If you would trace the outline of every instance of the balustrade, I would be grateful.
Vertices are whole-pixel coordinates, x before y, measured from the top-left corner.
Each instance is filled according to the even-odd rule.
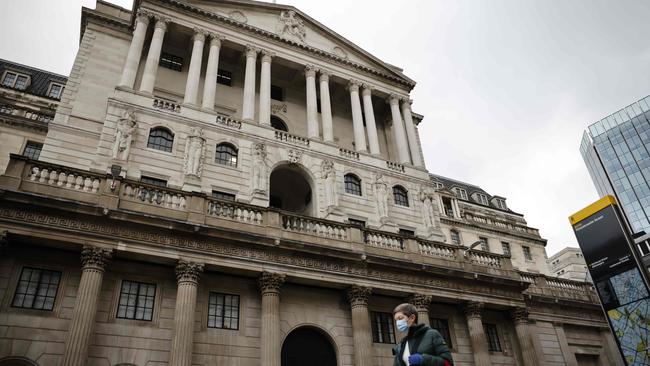
[[[468,258],[471,263],[490,267],[499,269],[503,267],[502,258],[500,255],[492,254],[493,253],[483,252],[470,250],[466,252]]]
[[[181,105],[179,103],[159,98],[155,98],[153,101],[153,107],[159,109],[165,110],[173,112],[180,113],[181,109]]]
[[[365,230],[364,233],[364,239],[365,243],[371,246],[380,248],[400,251],[404,251],[403,238],[397,235],[385,232]]]
[[[308,147],[310,144],[310,140],[306,138],[299,136],[293,135],[287,132],[281,131],[275,131],[275,139],[280,141],[287,142],[292,144],[306,146]]]
[[[210,200],[208,203],[207,214],[215,217],[228,219],[250,224],[261,225],[263,224],[263,213],[262,209],[233,202],[214,200]]]
[[[176,210],[186,210],[187,196],[184,194],[167,189],[148,185],[126,182],[124,185],[122,192],[122,196],[130,200],[143,202],[155,206]]]
[[[218,115],[217,115],[216,119],[216,123],[229,127],[237,129],[241,129],[241,125],[242,125],[241,121],[238,120],[228,116]]]
[[[446,259],[456,259],[456,254],[458,247],[443,244],[439,243],[426,241],[418,240],[418,245],[420,254],[428,256]]]
[[[282,214],[282,226],[284,230],[328,238],[333,239],[344,240],[348,238],[347,227],[341,224],[324,220],[293,215],[286,214]]]
[[[402,164],[394,162],[388,161],[386,161],[387,167],[389,169],[400,172],[405,172],[405,166]]]
[[[101,182],[100,177],[87,173],[82,173],[60,167],[48,165],[34,164],[28,169],[28,179],[33,182],[43,183],[52,186],[90,193],[98,193]]]
[[[357,152],[350,150],[342,148],[340,148],[339,151],[340,156],[350,159],[356,160],[360,160],[360,154]]]

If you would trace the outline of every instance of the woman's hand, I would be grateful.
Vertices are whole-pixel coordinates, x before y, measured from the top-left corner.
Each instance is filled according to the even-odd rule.
[[[421,365],[423,361],[423,357],[421,354],[417,353],[410,355],[408,359],[409,363],[409,365]]]

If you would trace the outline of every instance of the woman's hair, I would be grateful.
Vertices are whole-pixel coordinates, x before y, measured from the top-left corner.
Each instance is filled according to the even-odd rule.
[[[415,319],[414,324],[418,324],[418,314],[417,310],[415,306],[409,303],[403,303],[399,305],[393,310],[393,317],[396,313],[400,312],[404,314],[405,316],[410,317],[411,315],[415,315]]]

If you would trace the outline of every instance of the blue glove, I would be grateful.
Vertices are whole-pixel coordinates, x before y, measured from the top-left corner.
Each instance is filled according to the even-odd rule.
[[[409,365],[421,365],[423,361],[424,360],[422,355],[418,353],[417,353],[410,355],[409,358],[408,357]]]

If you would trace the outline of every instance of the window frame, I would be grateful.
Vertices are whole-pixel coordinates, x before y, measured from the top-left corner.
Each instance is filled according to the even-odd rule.
[[[52,312],[55,310],[57,303],[57,298],[64,283],[63,278],[64,274],[62,270],[53,269],[26,265],[21,267],[20,271],[15,282],[15,286],[13,289],[13,296],[11,297],[10,308],[32,311],[45,311]],[[36,289],[30,306],[23,306],[25,302],[25,298],[23,297],[21,306],[15,305],[19,292],[20,284],[23,280],[23,274],[26,269],[31,270],[36,270],[40,271],[36,285]],[[35,304],[43,286],[48,286],[53,284],[51,282],[44,285],[41,281],[43,277],[44,272],[49,272],[50,274],[58,274],[58,280],[56,284],[56,288],[53,296],[48,296],[49,288],[46,288],[46,295],[44,297],[41,308],[34,307]],[[52,298],[51,308],[46,308],[45,306],[47,298]],[[26,295],[29,293],[26,292],[19,295]],[[30,280],[27,280],[29,287]]]
[[[25,90],[30,86],[31,82],[31,76],[27,74],[20,72],[12,70],[5,70],[2,76],[2,79],[0,79],[0,87],[7,87],[19,90]],[[26,79],[24,88],[20,88],[16,87],[16,83],[18,82],[19,77],[25,77]],[[11,85],[5,83],[5,80],[8,74],[12,74],[16,76],[11,84]]]
[[[150,128],[147,140],[147,149],[161,152],[169,154],[173,153],[175,134],[169,128],[162,126],[158,126]],[[168,133],[171,138],[170,141],[166,137],[162,136],[151,136],[155,133],[160,133],[164,132]],[[164,144],[159,143],[158,140],[151,140],[154,139],[160,139],[164,141],[169,141],[171,145],[168,147]],[[169,148],[169,150],[166,149]]]
[[[184,58],[171,53],[162,51],[160,55],[158,66],[168,69],[173,71],[182,72],[184,65]],[[181,66],[174,66],[179,65]]]
[[[288,132],[288,127],[286,123],[280,118],[278,116],[272,115],[271,114],[270,121],[271,127],[276,130],[281,131]]]
[[[270,99],[275,101],[284,102],[286,98],[285,91],[285,89],[277,85],[271,84],[270,89]],[[279,96],[279,99],[275,98]]]
[[[219,68],[218,67],[217,74],[217,78],[216,80],[217,84],[218,84],[230,87],[232,86],[232,82],[233,80],[232,75],[232,71],[227,70]]]
[[[454,344],[452,341],[452,327],[449,325],[452,323],[450,318],[443,318],[429,317],[430,327],[438,331],[446,342],[449,349],[454,349]],[[446,327],[444,330],[446,330],[446,334],[442,332],[439,328],[434,328],[434,323],[440,322],[440,321],[444,322]]]
[[[146,184],[157,187],[163,188],[167,188],[168,186],[168,181],[164,179],[148,176],[144,175],[140,175],[140,182]],[[161,184],[164,182],[164,185]]]
[[[21,155],[28,158],[32,160],[38,160],[42,151],[43,145],[43,143],[36,142],[34,141],[28,140],[23,148],[22,154]],[[32,148],[37,145],[38,145],[39,149],[34,149],[34,151],[38,150],[38,153],[34,155],[27,155],[27,152],[28,148]]]
[[[477,193],[478,202],[483,205],[488,206],[489,206],[489,201],[486,194],[481,193]]]
[[[233,144],[229,142],[221,142],[216,144],[215,149],[215,155],[214,162],[219,165],[228,167],[237,168],[239,163],[239,149]],[[227,147],[233,150],[234,154],[228,151],[218,151],[221,146]],[[221,154],[225,154],[231,157],[228,159],[223,159]],[[234,164],[233,161],[233,156],[234,158]]]
[[[215,291],[208,291],[207,312],[207,329],[214,329],[233,330],[237,331],[240,329],[241,321],[241,296],[237,294],[224,293]],[[225,305],[227,296],[235,298],[236,296],[237,300],[236,317],[237,327],[235,328],[225,326],[225,322],[226,318],[225,313],[226,307]],[[211,315],[212,296],[215,295],[215,300],[217,296],[221,295],[223,296],[223,300],[221,316],[222,320],[222,326],[220,327],[216,326],[216,321],[219,315]],[[210,318],[214,316],[215,325],[213,326],[210,325]],[[219,304],[215,301],[215,308]],[[231,322],[231,326],[233,317],[229,317]],[[231,307],[233,305],[228,305]]]
[[[395,327],[392,313],[386,312],[374,311],[370,312],[371,321],[371,325],[372,339],[373,343],[384,344],[395,344],[396,342]],[[382,332],[380,328],[377,326],[381,324],[383,326],[387,326],[387,332]],[[389,338],[387,341],[383,338],[387,336]]]
[[[502,347],[497,325],[493,323],[483,323],[484,330],[489,352],[503,352],[503,347]],[[490,331],[493,330],[493,332]]]
[[[504,255],[512,257],[512,248],[509,242],[501,241],[502,251]]]
[[[481,250],[485,252],[489,252],[489,238],[481,236],[479,236],[479,240],[481,243]]]
[[[119,290],[117,298],[117,304],[115,314],[115,319],[120,319],[136,321],[142,321],[153,322],[155,316],[156,304],[156,300],[158,293],[158,285],[159,284],[127,279],[122,279],[120,282]],[[137,284],[136,300],[133,312],[133,318],[127,316],[128,308],[128,296],[126,305],[122,305],[122,298],[124,286],[127,282],[131,284]],[[153,295],[145,294],[145,305],[143,305],[143,319],[137,319],[137,312],[139,307],[141,294],[140,293],[141,285],[153,286]],[[147,309],[146,302],[151,297],[152,304],[150,310],[150,319],[145,319],[144,314]],[[127,307],[124,311],[124,316],[119,316],[121,306]],[[126,293],[126,295],[133,295],[130,293]]]
[[[408,192],[403,186],[399,185],[395,185],[394,187],[393,185],[393,198],[394,204],[399,206],[406,207],[410,207],[409,197]]]
[[[344,175],[344,190],[346,194],[355,195],[353,196],[363,197],[363,193],[362,180],[356,174],[352,173],[348,173]],[[358,193],[357,190],[357,184],[358,186]]]
[[[212,198],[223,201],[231,202],[235,202],[236,200],[236,194],[220,191],[216,190],[212,190],[211,194],[211,198]]]
[[[533,261],[533,257],[531,249],[529,246],[526,246],[522,245],[522,250],[524,258],[527,261]]]
[[[467,192],[465,189],[458,187],[454,187],[453,190],[455,194],[456,192],[457,198],[459,198],[464,200],[468,200],[468,198]]]
[[[64,91],[65,87],[66,86],[62,84],[57,82],[51,81],[49,85],[47,93],[47,97],[55,99],[60,100]],[[52,96],[51,93],[54,86],[58,86],[60,89],[57,95],[58,96]]]
[[[451,229],[450,232],[450,240],[452,244],[457,245],[462,245],[462,239],[459,231],[455,229]],[[457,241],[457,243],[454,239],[454,233],[458,240]]]
[[[348,218],[348,224],[359,228],[362,229],[366,228],[367,223],[366,222],[365,220],[356,219],[352,218]]]

